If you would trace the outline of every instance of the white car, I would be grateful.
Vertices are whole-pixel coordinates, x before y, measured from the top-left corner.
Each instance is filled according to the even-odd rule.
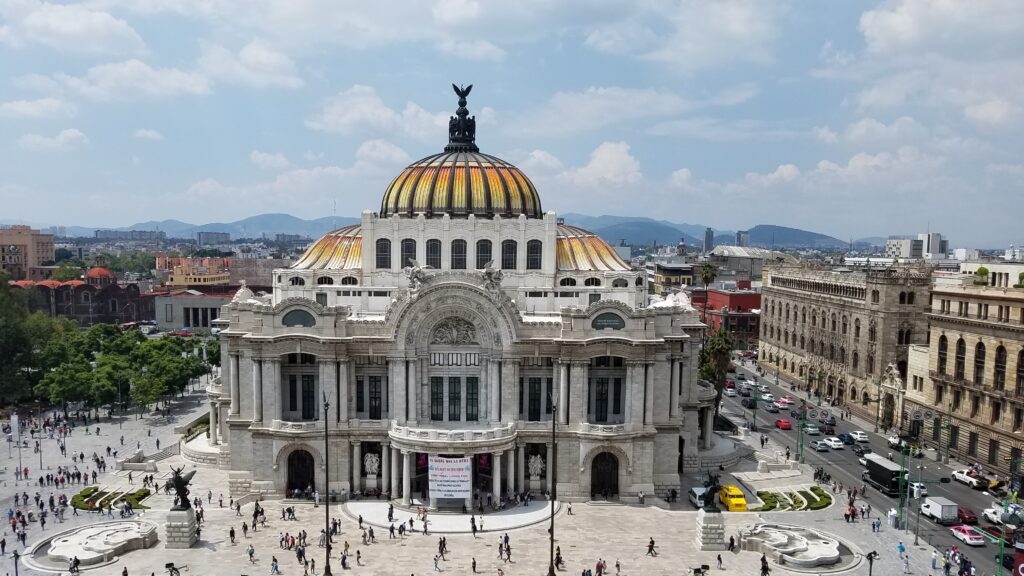
[[[766,393],[770,392],[770,388],[766,384],[762,384],[758,386],[758,388],[762,393]]]
[[[865,432],[861,431],[853,431],[848,433],[857,442],[869,442],[869,437]]]
[[[830,447],[828,443],[822,440],[823,441],[815,441],[810,443],[811,447],[818,452],[829,451]]]
[[[867,459],[862,456],[858,458],[858,461],[862,466],[867,467]]]
[[[723,390],[723,395],[729,397],[736,397],[737,393],[735,389],[733,388],[727,388]]]
[[[775,399],[772,393],[764,393],[761,398],[763,401],[770,402],[774,402]]]
[[[928,493],[927,485],[922,482],[910,482],[909,485],[910,493],[919,497],[926,497]]]
[[[969,469],[961,469],[953,472],[951,478],[975,489],[980,488],[982,484],[982,480]]]
[[[842,441],[837,437],[828,437],[820,441],[828,445],[831,449],[836,450],[843,449],[844,445]]]

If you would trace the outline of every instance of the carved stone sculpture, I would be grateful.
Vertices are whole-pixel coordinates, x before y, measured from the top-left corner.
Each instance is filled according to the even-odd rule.
[[[528,463],[528,470],[531,477],[539,477],[545,469],[545,463],[543,458],[540,454],[535,454],[530,457]]]
[[[380,464],[380,457],[375,453],[367,453],[364,457],[364,469],[366,472],[367,476],[376,476],[379,470]]]
[[[431,344],[453,345],[468,344],[477,344],[477,334],[475,325],[464,319],[456,317],[451,317],[443,320],[436,325],[431,336]]]
[[[492,292],[497,292],[500,288],[503,277],[503,272],[499,269],[495,269],[493,266],[493,260],[487,263],[481,273],[481,279],[483,284],[486,289]]]
[[[165,484],[165,491],[171,488],[175,489],[175,503],[170,510],[188,510],[191,505],[189,497],[190,492],[188,486],[196,471],[194,470],[182,475],[183,467],[177,469],[171,468],[173,476]]]

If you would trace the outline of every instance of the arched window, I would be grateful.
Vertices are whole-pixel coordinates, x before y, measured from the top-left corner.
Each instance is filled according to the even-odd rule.
[[[845,347],[841,346],[840,345],[839,354],[839,362],[843,364],[846,364],[847,356]]]
[[[806,324],[806,307],[802,307],[801,312],[801,324]]]
[[[859,369],[859,353],[855,350],[852,355],[852,366],[854,370]]]
[[[859,339],[861,334],[861,323],[859,318],[854,320],[854,339]]]
[[[867,357],[867,363],[866,370],[868,374],[874,374],[874,364],[875,364],[873,355],[869,354]]]
[[[862,404],[866,406],[869,402],[870,401],[868,392],[865,389],[862,393]]]
[[[790,318],[790,305],[787,303],[785,307],[785,321],[788,322]]]
[[[587,286],[600,286],[602,281],[598,278],[591,277],[586,279],[585,278],[584,285]]]
[[[476,269],[483,269],[487,267],[487,264],[493,260],[492,253],[492,242],[489,240],[478,240],[476,244]]]
[[[986,346],[981,342],[977,342],[975,350],[974,377],[973,379],[976,384],[980,385],[984,384],[986,356]]]
[[[399,267],[402,268],[413,265],[412,261],[417,259],[416,248],[416,239],[407,238],[402,240],[400,245],[401,251],[401,257]]]
[[[907,304],[912,306],[915,302],[915,293],[913,292],[908,292],[907,295]]]
[[[643,286],[645,283],[645,279],[643,275],[641,275],[636,278],[635,285],[638,286]]]
[[[565,286],[576,286],[577,284],[576,280],[572,278],[564,278],[560,280],[559,285],[564,287]]]
[[[966,345],[963,339],[959,338],[956,345],[955,354],[954,376],[956,379],[963,380],[965,376]]]
[[[501,244],[501,268],[507,270],[513,270],[517,268],[517,242],[513,240],[504,240]]]
[[[996,348],[994,371],[994,386],[996,390],[1003,390],[1005,386],[1005,377],[1007,357],[1006,349],[1001,345]]]
[[[1024,350],[1018,352],[1016,376],[1016,391],[1019,396],[1024,392]]]
[[[805,336],[801,334],[800,339],[800,346],[801,350],[806,350],[806,345]]]
[[[341,285],[358,285],[358,279],[352,276],[348,276],[341,279]]]
[[[899,304],[904,305],[907,303],[906,298],[906,293],[904,292],[900,292],[899,297]]]
[[[333,278],[326,276],[319,276],[316,280],[317,285],[333,285],[334,283]]]
[[[855,401],[856,401],[857,395],[856,385],[851,385],[850,392],[850,400]]]
[[[912,330],[908,328],[908,329],[905,330],[904,337],[905,344],[908,345],[912,344]]]
[[[879,297],[879,291],[877,290],[872,290],[871,295],[871,299],[872,303],[876,304],[879,303],[880,298]]]
[[[451,245],[450,266],[452,270],[461,270],[466,269],[467,257],[467,244],[465,240],[457,239],[452,241]]]
[[[309,327],[315,326],[315,318],[308,311],[300,309],[295,309],[286,313],[282,319],[282,325],[290,327],[296,326]]]
[[[294,276],[289,279],[289,284],[292,286],[305,286],[305,281],[302,277]]]
[[[612,285],[613,288],[624,288],[628,287],[628,282],[624,279],[618,278],[613,280]]]
[[[86,290],[82,292],[81,297],[81,303],[86,304],[90,303],[91,299],[91,293]]]
[[[526,268],[529,270],[540,270],[542,267],[542,242],[539,240],[531,240],[527,242],[527,255]]]
[[[430,239],[426,241],[426,265],[432,268],[437,269],[441,268],[441,241],[437,239]]]
[[[376,269],[391,269],[391,241],[388,239],[377,239],[375,244],[375,253]]]
[[[842,317],[841,332],[843,335],[847,334],[848,330],[848,318],[845,316]]]
[[[871,324],[868,330],[868,338],[869,342],[875,342],[877,334],[877,329],[875,325]]]
[[[832,332],[836,332],[837,330],[837,317],[834,313],[831,316],[831,328],[830,328]]]
[[[948,342],[945,335],[941,335],[938,342],[937,361],[937,370],[939,374],[946,374],[948,346]]]
[[[898,345],[903,345],[904,343],[904,332],[901,328],[899,331],[898,329],[897,339]]]

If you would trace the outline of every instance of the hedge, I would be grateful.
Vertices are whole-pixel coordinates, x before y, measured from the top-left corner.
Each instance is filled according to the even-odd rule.
[[[93,510],[100,509],[105,509],[110,505],[116,506],[121,502],[127,500],[135,510],[145,510],[150,508],[140,503],[141,501],[150,496],[152,492],[148,489],[142,488],[132,492],[121,493],[117,492],[103,492],[99,491],[98,487],[92,486],[86,488],[71,498],[71,505],[77,509],[87,511],[91,509],[88,505],[89,501],[99,502],[100,508],[93,508]]]
[[[830,506],[832,501],[832,496],[818,486],[812,486],[811,491],[817,499],[817,501],[809,506],[810,510],[818,510]]]
[[[766,491],[761,491],[756,494],[763,502],[762,506],[754,511],[764,512],[774,510],[779,504],[777,496],[774,493]]]
[[[804,506],[804,501],[796,495],[798,494],[791,492],[786,493],[787,497],[791,500],[792,504],[791,510],[801,510]]]
[[[103,498],[108,493],[99,491],[98,487],[93,486],[86,488],[71,498],[71,505],[75,508],[81,510],[89,510],[88,502]]]
[[[148,488],[142,488],[131,493],[127,493],[124,497],[131,505],[134,510],[146,510],[150,508],[140,503],[141,501],[150,496],[151,492]]]

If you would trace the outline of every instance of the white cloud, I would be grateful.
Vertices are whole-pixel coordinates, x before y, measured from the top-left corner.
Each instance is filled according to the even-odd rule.
[[[25,0],[5,0],[0,6],[0,20],[6,20],[6,25],[0,27],[0,41],[16,48],[21,48],[36,44],[43,45],[55,50],[74,54],[91,53],[116,54],[122,55],[140,53],[146,49],[142,39],[128,23],[105,12],[93,10],[86,6],[75,4],[58,4]]]
[[[230,83],[238,83],[259,88],[266,87],[274,87],[294,89],[302,87],[305,83],[298,75],[294,62],[286,55],[276,50],[260,39],[256,39],[240,49],[237,55],[223,46],[212,44],[203,44],[198,66],[200,72],[212,81]]]
[[[77,105],[57,98],[48,97],[34,100],[19,100],[0,103],[0,117],[19,118],[41,118],[72,117],[77,114]]]
[[[823,126],[821,127],[813,127],[812,133],[817,140],[826,143],[834,143],[838,141],[838,134],[827,126]]]
[[[997,126],[1005,124],[1018,112],[1017,108],[1002,98],[997,97],[977,104],[969,105],[964,108],[964,113],[967,118],[976,124],[988,126]]]
[[[99,100],[127,99],[133,96],[141,96],[158,98],[182,95],[201,95],[209,93],[210,86],[206,78],[200,75],[175,68],[154,68],[139,60],[133,59],[127,61],[95,66],[89,69],[84,76],[73,76],[58,74],[55,78],[69,89],[88,98]]]
[[[754,140],[776,140],[793,138],[802,135],[793,129],[780,125],[775,125],[761,121],[747,119],[730,121],[712,117],[692,117],[658,123],[649,130],[650,134],[662,136],[680,137],[719,142]]]
[[[284,155],[277,153],[270,153],[254,150],[250,152],[249,158],[252,164],[262,169],[269,170],[282,170],[290,166],[290,163]]]
[[[792,164],[779,165],[773,172],[767,174],[749,173],[745,175],[745,180],[749,183],[761,186],[769,186],[782,183],[790,183],[797,179],[801,173],[798,167]]]
[[[903,54],[930,50],[936,48],[956,52],[965,50],[969,53],[1016,50],[1005,44],[1019,44],[1020,30],[1024,28],[1024,15],[1017,0],[981,0],[973,2],[961,2],[954,0],[889,0],[862,14],[859,25],[869,52],[881,54]]]
[[[450,26],[464,25],[474,20],[480,16],[481,9],[479,3],[474,0],[440,0],[433,5],[432,10],[433,18],[439,23]]]
[[[408,153],[401,148],[385,140],[379,139],[363,142],[356,151],[357,164],[362,165],[374,165],[391,166],[404,165],[410,163],[411,159]]]
[[[55,137],[49,137],[36,134],[26,134],[20,137],[18,142],[20,147],[27,150],[39,152],[48,152],[74,150],[80,148],[89,144],[89,140],[85,134],[76,129],[66,129],[59,132]]]
[[[460,40],[448,38],[438,43],[438,48],[442,53],[462,59],[472,61],[480,61],[499,62],[503,60],[506,54],[504,50],[489,41],[483,40]]]
[[[692,182],[692,174],[690,170],[686,168],[681,168],[672,172],[669,178],[669,184],[674,188],[679,188],[683,189],[691,187]]]
[[[319,111],[305,122],[306,126],[315,130],[348,135],[359,133],[367,133],[382,136],[397,136],[410,137],[422,140],[436,140],[446,133],[449,115],[445,113],[431,113],[412,102],[408,102],[403,110],[399,111],[389,107],[371,86],[356,85],[351,88],[327,99]]]
[[[139,128],[133,133],[133,137],[137,139],[147,140],[154,141],[158,141],[163,139],[163,135],[159,132],[155,130],[151,129],[143,128]]]
[[[890,123],[886,124],[874,118],[863,118],[848,125],[844,133],[844,137],[847,141],[856,143],[873,142],[916,141],[924,139],[928,134],[927,129],[910,117],[902,116]]]
[[[561,177],[575,185],[583,187],[610,186],[621,186],[639,182],[642,177],[638,160],[630,152],[630,146],[624,142],[604,142],[592,152],[588,164],[582,167],[564,172]]]
[[[564,167],[562,161],[547,151],[537,149],[530,152],[524,160],[518,163],[518,167],[528,174],[532,174],[553,173],[562,171]]]

